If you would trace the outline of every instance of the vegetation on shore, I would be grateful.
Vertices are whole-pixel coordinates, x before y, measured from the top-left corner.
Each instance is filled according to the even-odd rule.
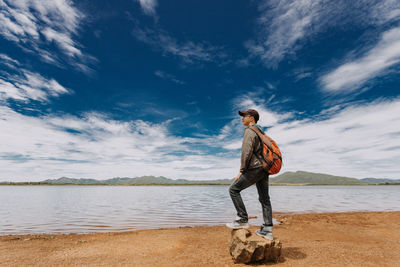
[[[230,185],[234,179],[204,180],[197,181],[182,179],[175,180],[160,176],[161,177],[151,176],[141,176],[143,177],[130,178],[126,177],[122,178],[119,177],[105,180],[87,179],[83,178],[79,179],[64,177],[57,179],[50,179],[38,182],[1,182],[0,185],[127,185],[131,186],[146,185],[218,185]],[[371,185],[400,184],[400,180],[383,179],[369,178],[359,179],[347,177],[335,176],[326,174],[301,171],[295,172],[286,172],[275,177],[270,177],[270,184],[273,185]]]

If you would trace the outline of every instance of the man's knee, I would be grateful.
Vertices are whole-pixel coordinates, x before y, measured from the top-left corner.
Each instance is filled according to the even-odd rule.
[[[229,188],[229,191],[230,195],[235,195],[239,193],[241,191],[237,189],[239,188],[237,188],[233,185],[232,184]]]

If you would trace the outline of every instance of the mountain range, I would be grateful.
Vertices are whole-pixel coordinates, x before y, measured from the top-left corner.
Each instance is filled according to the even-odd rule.
[[[79,179],[64,177],[57,179],[50,179],[42,181],[42,183],[57,184],[71,184],[104,185],[104,184],[109,185],[221,185],[230,184],[232,181],[228,179],[212,180],[207,180],[195,181],[183,179],[179,179],[175,180],[160,176],[159,177],[153,176],[141,176],[143,177],[130,178],[126,177],[122,178],[119,177],[105,180],[87,179],[83,178]]]
[[[15,183],[5,182],[0,184],[41,184],[64,185],[230,185],[234,179],[204,180],[196,181],[184,179],[171,179],[161,176],[142,176],[137,178],[120,177],[104,180],[89,179],[83,178],[78,179],[74,178],[63,177],[56,179],[50,179],[39,182],[19,183]],[[380,184],[400,184],[400,179],[395,180],[391,179],[385,179],[369,178],[359,179],[348,177],[343,177],[320,173],[316,173],[301,171],[294,172],[286,172],[275,177],[270,177],[270,184],[273,185],[357,185]]]
[[[290,184],[313,185],[357,185],[370,184],[366,181],[354,178],[337,176],[319,173],[315,173],[302,171],[295,172],[286,172],[271,179],[270,184]]]

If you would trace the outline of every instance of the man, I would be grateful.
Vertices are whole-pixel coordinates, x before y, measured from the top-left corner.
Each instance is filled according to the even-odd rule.
[[[263,145],[260,139],[257,135],[249,126],[253,126],[256,127],[264,134],[262,127],[256,124],[259,119],[259,115],[257,111],[253,109],[249,109],[245,111],[239,111],[239,115],[242,116],[242,124],[246,127],[244,131],[244,136],[242,145],[241,162],[240,172],[236,177],[229,189],[230,195],[237,212],[237,219],[231,223],[227,223],[226,226],[234,229],[249,228],[248,219],[248,215],[245,206],[241,197],[240,192],[250,186],[256,184],[260,202],[262,207],[263,217],[264,223],[259,230],[256,231],[256,234],[269,240],[273,240],[272,231],[273,226],[272,221],[272,211],[268,189],[269,173],[262,168],[261,155]]]

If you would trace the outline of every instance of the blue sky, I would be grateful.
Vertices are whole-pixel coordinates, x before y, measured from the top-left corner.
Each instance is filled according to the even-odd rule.
[[[64,176],[100,179],[152,175],[195,180],[233,178],[238,172],[243,125],[237,113],[239,109],[255,108],[260,112],[260,123],[280,146],[284,156],[283,172],[301,170],[360,178],[375,177],[400,178],[400,3],[394,0],[366,1],[220,1],[216,2],[141,0],[111,1],[44,1],[0,0],[0,180],[15,181],[36,181]]]

